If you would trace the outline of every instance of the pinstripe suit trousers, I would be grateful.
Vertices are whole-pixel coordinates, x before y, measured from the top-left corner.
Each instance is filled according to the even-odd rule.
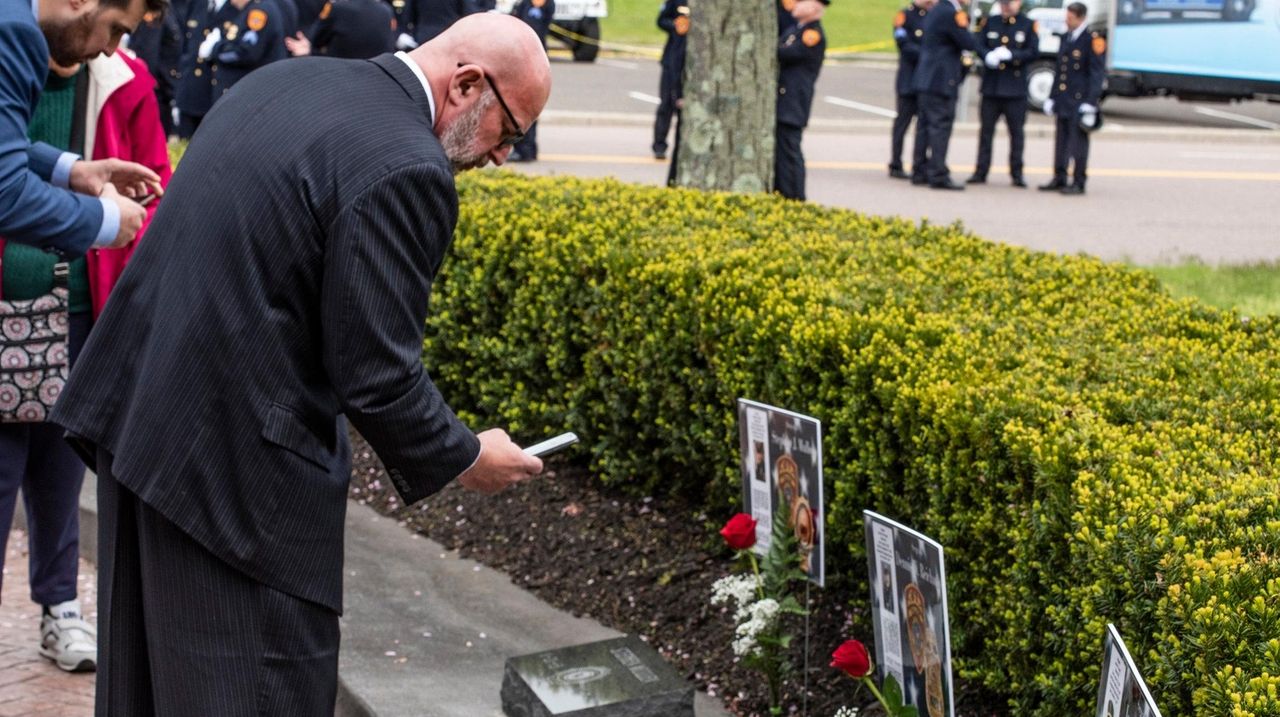
[[[112,474],[110,453],[97,449],[99,519],[99,657],[96,700],[96,717],[245,717],[258,715],[312,717],[333,714],[336,695],[339,637],[338,616],[332,610],[263,585],[228,566],[119,483]]]

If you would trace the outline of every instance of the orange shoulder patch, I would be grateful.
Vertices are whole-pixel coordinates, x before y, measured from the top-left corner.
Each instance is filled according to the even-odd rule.
[[[1106,40],[1100,36],[1095,35],[1092,40],[1092,49],[1095,54],[1100,55],[1104,54],[1107,46]]]
[[[676,17],[674,21],[674,26],[676,34],[682,36],[687,34],[690,28],[691,21],[688,16],[681,15]]]
[[[250,30],[255,31],[261,31],[266,25],[268,17],[266,12],[260,9],[254,9],[249,14],[246,23]]]
[[[896,15],[894,19],[894,28],[900,28],[904,26],[906,21],[906,15],[904,11],[899,11]]]
[[[808,28],[802,34],[801,39],[803,44],[808,47],[813,47],[817,45],[821,42],[822,38],[821,32],[814,28]]]
[[[961,10],[956,12],[955,19],[957,26],[964,29],[968,29],[970,22],[967,12]]]
[[[322,8],[319,14],[319,19],[323,20],[328,18],[332,10],[332,3],[326,2]]]

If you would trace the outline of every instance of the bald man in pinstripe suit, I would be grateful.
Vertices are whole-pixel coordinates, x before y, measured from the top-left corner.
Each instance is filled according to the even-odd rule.
[[[549,66],[536,34],[512,16],[472,15],[415,51],[365,60],[303,58],[262,68],[238,84],[206,117],[152,224],[85,348],[55,415],[99,475],[101,636],[97,715],[332,715],[336,686],[344,518],[350,459],[344,416],[375,446],[406,505],[454,481],[490,493],[543,469],[498,429],[475,434],[452,413],[419,361],[430,289],[451,240],[458,211],[453,172],[502,161],[544,107],[550,88]]]

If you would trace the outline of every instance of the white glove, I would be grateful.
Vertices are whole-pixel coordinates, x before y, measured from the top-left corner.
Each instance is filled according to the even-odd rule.
[[[1097,114],[1098,108],[1091,104],[1081,104],[1079,109],[1081,113],[1090,114]]]
[[[1043,105],[1043,110],[1046,115],[1050,116],[1054,116],[1054,101],[1051,99],[1046,99]]]
[[[1097,114],[1096,110],[1091,112],[1081,112],[1081,123],[1088,128],[1092,128],[1096,126],[1097,120]]]
[[[408,33],[400,33],[396,40],[395,46],[397,50],[411,50],[417,47],[418,43]]]
[[[987,53],[984,58],[984,63],[988,69],[996,69],[1000,63],[999,52],[998,48]]]
[[[998,53],[998,57],[999,61],[1008,61],[1012,59],[1013,55],[1010,49],[1006,46],[1002,46],[996,49],[992,52]]]
[[[214,28],[205,38],[198,49],[198,59],[208,59],[211,54],[215,45],[222,40],[220,28]]]

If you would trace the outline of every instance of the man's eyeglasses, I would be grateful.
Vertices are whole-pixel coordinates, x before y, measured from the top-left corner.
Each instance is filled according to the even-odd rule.
[[[513,147],[519,143],[525,138],[526,134],[521,128],[502,96],[488,72],[484,72],[484,76],[511,125],[514,129],[514,133],[506,137],[500,142],[499,146],[504,147]],[[460,68],[469,63],[458,62],[458,67]]]

